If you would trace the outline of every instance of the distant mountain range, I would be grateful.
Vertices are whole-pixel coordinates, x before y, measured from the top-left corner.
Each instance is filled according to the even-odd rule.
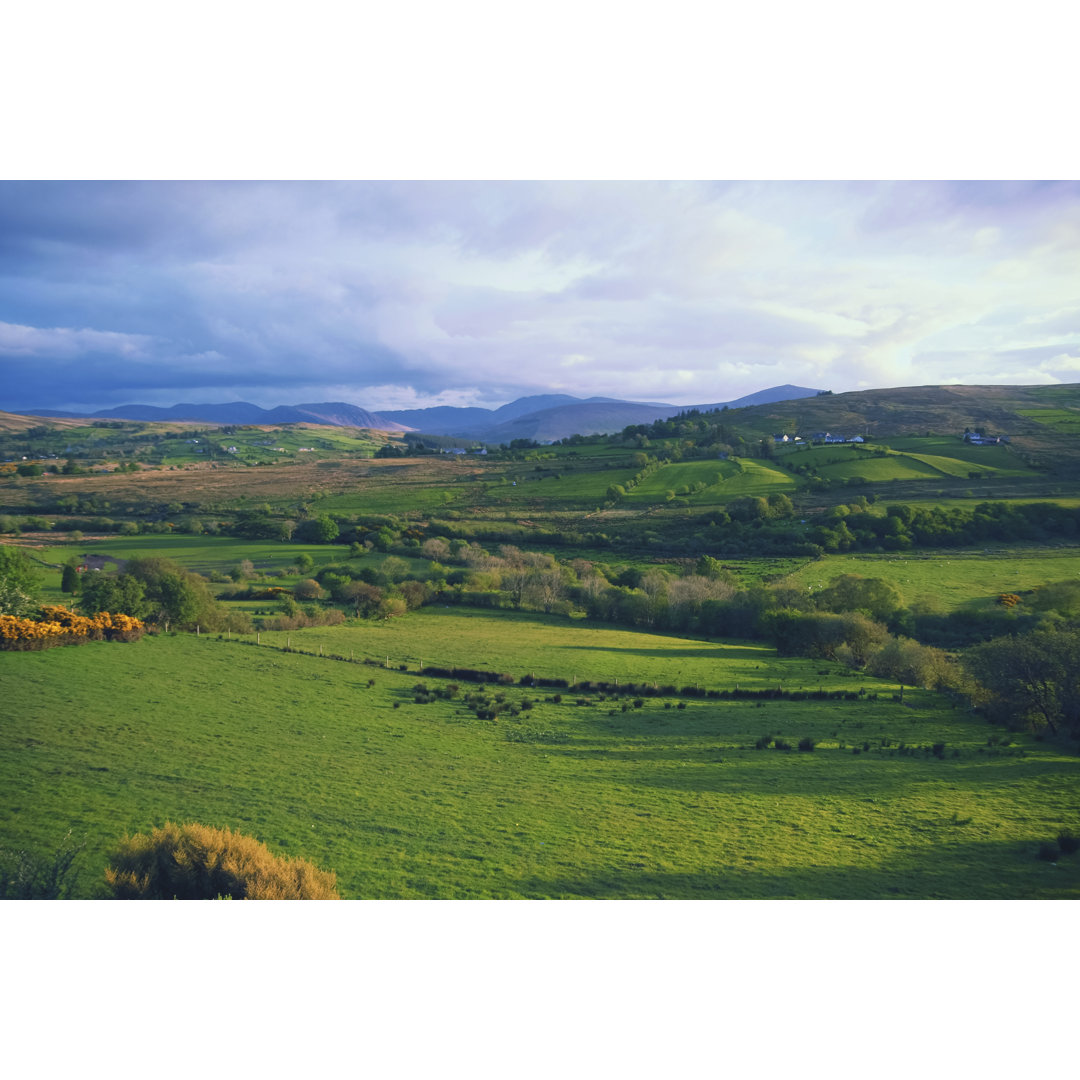
[[[83,415],[96,419],[120,419],[161,422],[198,422],[219,424],[274,425],[297,423],[309,423],[403,432],[409,428],[348,403],[338,402],[281,406],[267,410],[245,401],[220,404],[179,404],[167,408],[148,405],[131,404],[84,414],[50,410],[34,410],[34,416],[67,418]]]
[[[410,431],[497,443],[525,437],[540,442],[554,441],[575,434],[602,434],[618,431],[631,424],[651,423],[691,409],[705,410],[751,406],[816,396],[818,390],[785,384],[726,402],[689,406],[651,402],[641,403],[601,397],[581,399],[561,394],[524,396],[497,409],[442,406],[424,409],[371,411],[343,402],[304,404],[264,409],[244,401],[224,404],[179,404],[168,408],[134,404],[83,414],[44,409],[28,410],[20,414],[51,418],[71,418],[83,415],[93,419],[121,419],[142,421],[258,425],[310,423],[398,432]]]

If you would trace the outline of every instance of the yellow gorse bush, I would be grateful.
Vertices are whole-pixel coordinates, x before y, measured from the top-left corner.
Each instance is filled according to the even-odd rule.
[[[0,615],[0,649],[13,650],[32,650],[104,640],[127,642],[137,640],[144,633],[144,625],[141,620],[129,615],[101,612],[91,616],[83,616],[60,606],[46,605],[41,607],[39,617],[35,619],[24,618],[8,615]]]

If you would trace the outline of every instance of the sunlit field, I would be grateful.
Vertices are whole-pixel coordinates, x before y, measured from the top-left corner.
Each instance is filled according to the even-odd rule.
[[[291,636],[304,653],[279,651],[282,635],[262,635],[262,647],[211,636],[180,635],[0,657],[10,716],[2,729],[0,843],[49,850],[69,831],[87,840],[79,894],[96,895],[107,849],[120,835],[171,819],[232,827],[337,872],[344,896],[389,898],[572,897],[1075,897],[1080,895],[1080,866],[1072,859],[1051,866],[1036,857],[1038,844],[1075,820],[1080,809],[1079,762],[1024,735],[1006,735],[928,691],[909,691],[895,701],[896,687],[809,660],[784,661],[756,643],[709,643],[587,627],[570,641],[555,623],[490,615],[430,612],[377,629],[308,630]],[[449,685],[419,669],[425,652],[443,662],[578,679],[686,679],[710,688],[844,688],[853,700],[713,700],[671,694],[641,698],[462,682],[455,698],[417,703],[416,688]],[[501,716],[482,719],[464,703],[464,694],[482,691]]]

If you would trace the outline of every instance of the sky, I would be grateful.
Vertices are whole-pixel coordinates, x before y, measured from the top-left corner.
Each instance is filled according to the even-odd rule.
[[[6,182],[0,183],[0,362],[3,409],[97,409],[132,401],[159,405],[246,400],[263,406],[343,400],[374,410],[449,405],[497,406],[520,396],[551,392],[686,404],[723,401],[785,382],[837,392],[875,387],[948,383],[1047,383],[1080,381],[1080,183],[833,182],[715,183],[607,182]]]

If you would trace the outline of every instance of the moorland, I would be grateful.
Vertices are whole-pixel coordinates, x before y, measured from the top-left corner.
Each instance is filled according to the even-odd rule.
[[[123,837],[175,821],[233,829],[336,873],[341,895],[353,898],[1077,898],[1080,881],[1080,387],[905,387],[681,414],[613,432],[501,443],[320,424],[221,425],[0,415],[0,589],[4,718],[0,728],[0,882],[8,895],[102,897],[109,855]],[[113,632],[98,613],[130,616],[147,632]],[[80,635],[60,607],[107,627]]]

